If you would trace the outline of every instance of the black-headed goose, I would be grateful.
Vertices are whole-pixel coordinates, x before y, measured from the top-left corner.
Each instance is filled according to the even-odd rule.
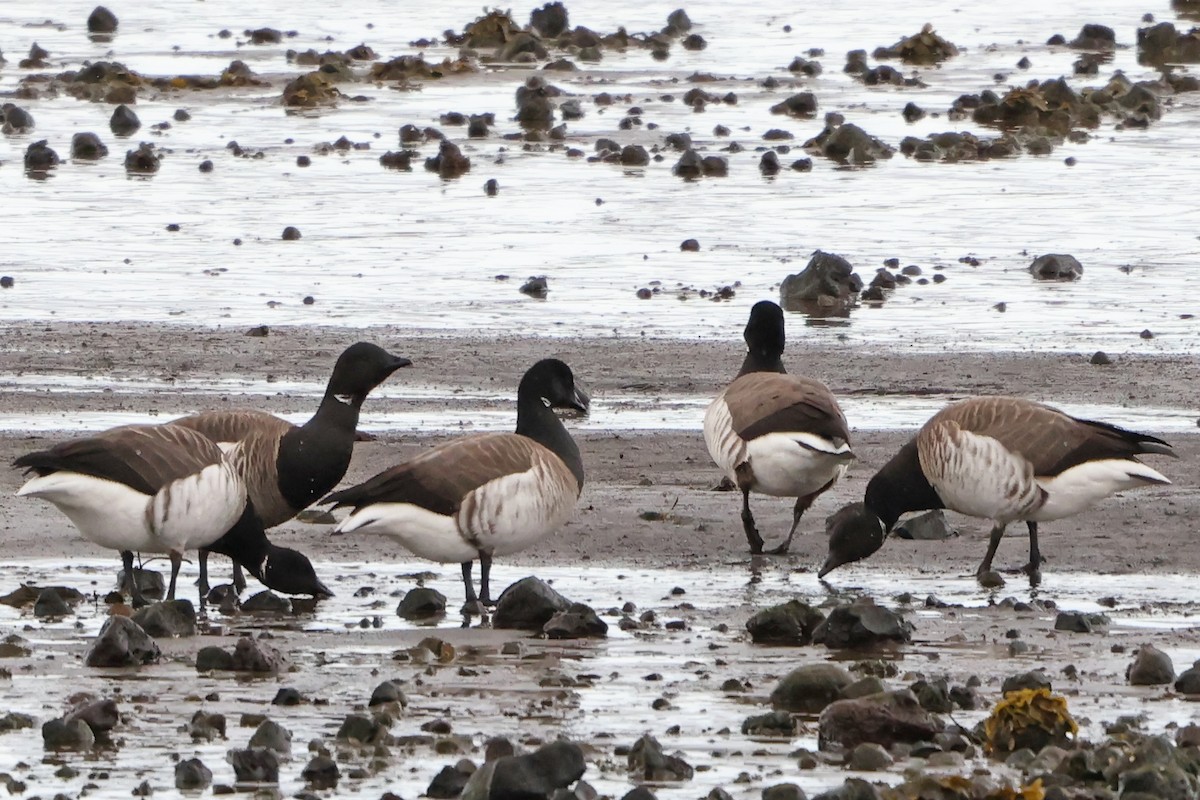
[[[242,562],[255,576],[265,581],[283,571],[282,584],[315,594],[327,591],[317,579],[310,563],[299,553],[269,545],[258,517],[247,503],[247,490],[232,460],[212,441],[195,431],[170,425],[140,425],[117,428],[18,457],[13,465],[35,474],[16,494],[45,499],[60,509],[86,539],[105,547],[121,550],[134,602],[145,603],[132,577],[132,550],[168,554],[172,565],[168,597],[173,600],[181,561],[186,551],[216,546]]]
[[[169,423],[195,430],[229,450],[238,445],[233,458],[247,487],[250,500],[266,529],[284,523],[333,489],[344,476],[350,464],[361,407],[370,392],[399,368],[412,364],[407,358],[394,356],[372,343],[360,342],[346,348],[336,362],[322,400],[314,416],[301,427],[261,410],[243,409],[201,412]],[[239,591],[246,585],[235,562],[234,583]],[[207,551],[200,551],[202,574],[207,575]]]
[[[527,370],[517,390],[517,432],[480,434],[452,440],[353,487],[332,493],[324,500],[354,511],[335,527],[335,533],[365,532],[389,536],[416,555],[440,563],[461,563],[468,612],[490,603],[489,574],[493,557],[516,553],[555,532],[571,515],[585,479],[580,451],[553,408],[571,408],[586,412],[591,401],[564,362],[546,358]],[[471,570],[474,559],[480,560],[481,578],[478,597],[472,585]]]
[[[994,521],[987,552],[976,574],[988,573],[1007,524],[1025,520],[1030,542],[1029,562],[1025,568],[1034,583],[1039,579],[1042,560],[1038,543],[1038,523],[1065,518],[1081,512],[1114,493],[1143,486],[1169,484],[1170,480],[1135,457],[1142,454],[1176,455],[1168,444],[1160,439],[1101,422],[1077,419],[1046,405],[1014,397],[990,396],[959,401],[939,411],[868,483],[863,502],[846,506],[829,519],[829,556],[819,573],[821,577],[840,565],[864,558],[876,552],[901,515],[911,511],[943,508]]]
[[[749,501],[751,492],[780,497],[796,497],[792,525],[786,540],[769,553],[787,553],[802,515],[819,495],[834,485],[853,458],[847,424],[835,397],[823,383],[813,379],[787,374],[781,360],[785,344],[784,311],[774,302],[760,301],[753,306],[744,334],[748,351],[738,375],[708,407],[704,421],[704,436],[710,455],[743,495],[742,521],[752,554],[763,553],[763,541],[756,527]]]

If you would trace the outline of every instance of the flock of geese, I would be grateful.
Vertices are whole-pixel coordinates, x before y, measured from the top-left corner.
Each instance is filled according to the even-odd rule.
[[[389,537],[422,559],[461,564],[468,613],[479,613],[494,602],[488,585],[492,559],[525,549],[558,530],[573,513],[585,479],[581,453],[554,409],[588,411],[591,399],[564,362],[549,358],[533,364],[519,383],[515,432],[479,434],[453,439],[350,488],[333,491],[349,468],[361,407],[371,391],[409,361],[361,341],[341,353],[315,416],[300,427],[258,410],[207,411],[163,424],[123,426],[21,456],[13,464],[31,476],[16,494],[47,500],[64,513],[87,540],[121,552],[128,589],[135,605],[145,603],[133,571],[133,551],[166,554],[172,563],[168,599],[173,599],[184,553],[199,550],[201,604],[209,591],[206,556],[212,551],[232,558],[236,590],[245,588],[243,568],[270,589],[291,594],[332,596],[304,554],[271,544],[264,532],[317,502],[351,510],[333,529],[337,534],[370,533]],[[1041,578],[1037,523],[1071,516],[1118,491],[1171,481],[1136,458],[1144,454],[1175,455],[1166,441],[1104,423],[1078,419],[1045,405],[1012,396],[970,398],[944,407],[869,481],[863,501],[846,506],[828,519],[829,552],[818,576],[876,553],[903,513],[944,508],[993,521],[989,545],[977,574],[985,576],[1008,523],[1026,522],[1030,545],[1027,571],[1034,582]],[[705,414],[703,432],[711,457],[741,493],[743,527],[752,554],[765,551],[750,505],[751,494],[796,498],[791,531],[770,553],[787,553],[804,512],[842,476],[853,459],[849,427],[835,396],[818,380],[786,373],[782,360],[785,344],[784,314],[777,304],[765,300],[753,306],[745,331],[747,353],[737,377],[714,399]],[[480,590],[473,589],[472,564],[480,562]]]

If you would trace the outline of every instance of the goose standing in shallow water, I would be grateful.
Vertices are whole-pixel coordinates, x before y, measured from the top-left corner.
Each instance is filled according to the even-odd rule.
[[[863,559],[877,551],[902,514],[912,511],[943,508],[994,521],[987,552],[977,571],[978,577],[991,570],[992,560],[1008,523],[1026,521],[1030,545],[1029,562],[1025,568],[1034,584],[1040,580],[1039,522],[1061,519],[1079,513],[1116,492],[1144,486],[1169,484],[1170,480],[1135,457],[1142,454],[1176,455],[1169,445],[1160,439],[1101,422],[1077,419],[1046,405],[1012,397],[977,397],[952,404],[939,412],[868,482],[864,502],[844,507],[829,519],[829,555],[818,575],[822,577],[840,565]]]
[[[748,351],[738,376],[708,407],[704,421],[704,437],[711,457],[743,494],[742,522],[752,554],[763,553],[763,541],[756,527],[749,501],[751,492],[780,497],[796,497],[792,525],[786,540],[769,553],[787,553],[802,515],[820,494],[832,487],[854,457],[850,447],[848,426],[836,399],[824,384],[813,379],[787,374],[781,359],[785,344],[784,311],[774,302],[762,301],[753,306],[744,334]]]
[[[360,342],[349,347],[339,356],[316,414],[300,427],[263,411],[248,409],[203,412],[176,420],[170,424],[195,430],[233,453],[233,459],[247,487],[249,499],[266,529],[284,523],[333,489],[344,476],[351,459],[361,407],[370,392],[399,368],[412,364],[408,359],[392,355],[372,343]],[[202,591],[207,591],[207,549],[200,552]],[[239,592],[246,586],[236,560],[233,583]]]
[[[168,599],[174,599],[178,572],[185,551],[215,546],[242,562],[259,580],[301,593],[328,594],[303,554],[270,545],[255,511],[247,502],[247,490],[231,458],[218,445],[196,431],[170,425],[125,426],[21,456],[13,464],[35,474],[16,494],[45,499],[63,511],[86,539],[105,547],[121,550],[132,598],[137,605],[146,603],[133,578],[132,550],[167,554],[172,562]]]
[[[556,359],[541,360],[526,372],[518,387],[516,432],[483,434],[452,440],[353,487],[330,494],[323,502],[354,509],[335,529],[334,534],[364,532],[389,536],[417,556],[442,563],[461,563],[468,613],[490,604],[489,577],[493,557],[519,552],[555,532],[571,515],[583,485],[584,473],[580,451],[553,408],[572,408],[586,413],[591,401],[566,364]],[[480,591],[477,597],[471,579],[472,561],[480,560]]]

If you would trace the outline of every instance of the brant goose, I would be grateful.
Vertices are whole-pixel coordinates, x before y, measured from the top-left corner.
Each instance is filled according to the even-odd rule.
[[[167,424],[121,427],[21,456],[13,464],[35,475],[23,485],[16,495],[42,498],[52,503],[67,516],[87,540],[121,551],[131,595],[136,605],[146,603],[133,578],[132,550],[167,554],[172,562],[168,599],[174,599],[179,568],[185,551],[212,546],[240,560],[258,578],[298,592],[329,593],[316,577],[308,560],[297,552],[271,546],[252,507],[247,504],[247,491],[231,458],[215,443],[195,431]]]
[[[1143,486],[1169,484],[1168,478],[1137,460],[1139,454],[1176,455],[1169,445],[1160,439],[1101,422],[1077,419],[1049,406],[1015,397],[990,396],[962,400],[941,410],[868,482],[864,502],[846,506],[829,519],[829,555],[819,573],[820,578],[840,565],[863,559],[877,551],[901,515],[911,511],[944,508],[993,521],[989,546],[976,575],[991,571],[992,560],[1008,523],[1025,520],[1029,531],[1029,563],[1024,568],[1035,585],[1040,579],[1039,522],[1061,519],[1079,513],[1116,492]]]
[[[411,360],[391,355],[373,343],[359,342],[348,347],[338,358],[317,413],[301,427],[262,411],[252,409],[202,412],[169,423],[197,431],[227,450],[240,443],[233,459],[247,487],[249,499],[266,529],[287,521],[335,487],[345,474],[351,459],[360,410],[369,393],[398,369],[411,364]],[[235,559],[233,581],[239,593],[245,586],[245,580]],[[207,575],[207,553],[215,547],[200,550],[201,574]]]
[[[787,374],[780,358],[785,346],[784,311],[774,302],[762,301],[753,306],[743,335],[749,349],[736,379],[709,405],[704,418],[704,437],[711,457],[743,495],[742,521],[752,554],[763,553],[763,540],[757,530],[749,502],[751,491],[778,497],[797,497],[791,529],[784,543],[768,552],[775,554],[787,553],[802,515],[820,494],[832,487],[853,459],[846,420],[833,394],[818,380]]]
[[[546,358],[527,370],[518,388],[516,433],[481,434],[452,440],[353,487],[330,494],[321,502],[354,509],[335,529],[335,534],[359,531],[389,536],[418,556],[438,562],[461,563],[466,597],[465,613],[475,613],[492,602],[489,592],[489,575],[493,556],[511,554],[530,546],[557,530],[570,516],[583,486],[584,472],[579,449],[552,408],[573,408],[586,413],[591,399],[564,362]],[[471,579],[472,561],[478,558],[481,569],[480,591],[477,597]]]

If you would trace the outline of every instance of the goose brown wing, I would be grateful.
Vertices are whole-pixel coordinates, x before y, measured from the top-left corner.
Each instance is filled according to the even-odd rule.
[[[405,463],[387,470],[359,485],[330,494],[322,502],[334,502],[336,507],[350,506],[356,509],[376,503],[409,503],[443,515],[452,515],[456,513],[464,497],[473,490],[491,481],[506,475],[528,471],[539,461],[551,456],[543,446],[524,436],[512,433],[496,433],[469,437],[448,442]]]
[[[175,420],[171,424],[182,426],[196,431],[216,442],[240,442],[252,436],[256,438],[265,437],[279,439],[295,426],[285,420],[268,413],[251,409],[234,409],[236,410],[203,412]]]
[[[1169,447],[1161,440],[1105,423],[1080,420],[1046,405],[1012,397],[981,397],[962,402],[943,410],[936,416],[956,422],[961,428],[996,439],[1009,450],[1020,454],[1033,465],[1035,476],[1055,476],[1072,467],[1094,460],[1130,458],[1144,452],[1169,452]],[[1146,443],[1163,446],[1147,449]]]
[[[731,415],[734,429],[743,440],[748,441],[763,435],[776,432],[808,432],[839,444],[849,441],[849,430],[845,418],[834,396],[824,384],[819,381],[799,376],[776,373],[750,373],[735,380],[725,391],[724,398]]]
[[[47,450],[28,454],[15,460],[14,466],[31,470],[41,476],[60,471],[69,471],[122,483],[144,494],[153,495],[169,483],[196,473],[208,466],[222,461],[222,453],[216,444],[195,431],[170,425],[141,425],[116,428],[91,437],[64,442]]]

